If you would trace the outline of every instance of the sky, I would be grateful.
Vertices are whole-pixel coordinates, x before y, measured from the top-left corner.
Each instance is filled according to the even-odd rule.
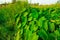
[[[4,4],[6,2],[7,3],[11,3],[13,1],[11,0],[0,0],[0,4]]]
[[[28,3],[33,3],[31,4],[38,3],[40,4],[38,5],[42,5],[49,4],[47,5],[51,4],[54,4],[59,0],[28,0]],[[0,0],[0,4],[2,4],[6,2],[7,3],[11,3],[13,1],[11,0]]]
[[[34,4],[35,3],[39,3],[39,5],[43,4],[41,5],[49,4],[47,5],[52,4],[58,3],[56,2],[59,0],[28,0],[28,2]]]

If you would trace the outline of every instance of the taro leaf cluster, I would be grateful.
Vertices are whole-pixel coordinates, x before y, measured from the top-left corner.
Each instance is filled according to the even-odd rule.
[[[20,14],[19,15],[21,16],[16,15],[18,16],[16,20],[18,20],[16,22],[18,23],[17,26],[19,30],[20,33],[16,34],[18,35],[19,34],[21,36],[17,36],[21,38],[18,40],[22,39],[20,40],[60,40],[60,11],[59,13],[60,8],[34,8],[30,7],[29,9],[23,9],[26,11],[24,11]],[[59,9],[59,10],[58,11],[58,9]],[[28,10],[29,10],[29,11],[28,12]]]

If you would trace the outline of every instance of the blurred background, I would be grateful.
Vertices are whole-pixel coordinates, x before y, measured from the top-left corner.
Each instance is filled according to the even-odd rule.
[[[26,1],[30,4],[37,4],[38,3],[40,5],[48,5],[53,4],[60,3],[60,0],[0,0],[0,4],[8,3],[12,3],[14,1]]]

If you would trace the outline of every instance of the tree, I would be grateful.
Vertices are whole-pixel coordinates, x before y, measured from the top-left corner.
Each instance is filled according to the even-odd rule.
[[[13,3],[17,2],[15,1],[17,0],[13,0]]]
[[[58,4],[60,4],[60,0],[58,0],[57,3]]]

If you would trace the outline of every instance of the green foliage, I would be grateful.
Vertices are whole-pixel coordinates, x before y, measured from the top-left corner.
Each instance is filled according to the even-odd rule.
[[[60,7],[50,8],[51,7],[45,8],[39,8],[27,7],[27,3],[16,2],[18,3],[8,5],[5,7],[0,8],[0,40],[60,40],[60,10],[59,12],[60,8]],[[20,4],[21,4],[21,5],[20,6]]]

